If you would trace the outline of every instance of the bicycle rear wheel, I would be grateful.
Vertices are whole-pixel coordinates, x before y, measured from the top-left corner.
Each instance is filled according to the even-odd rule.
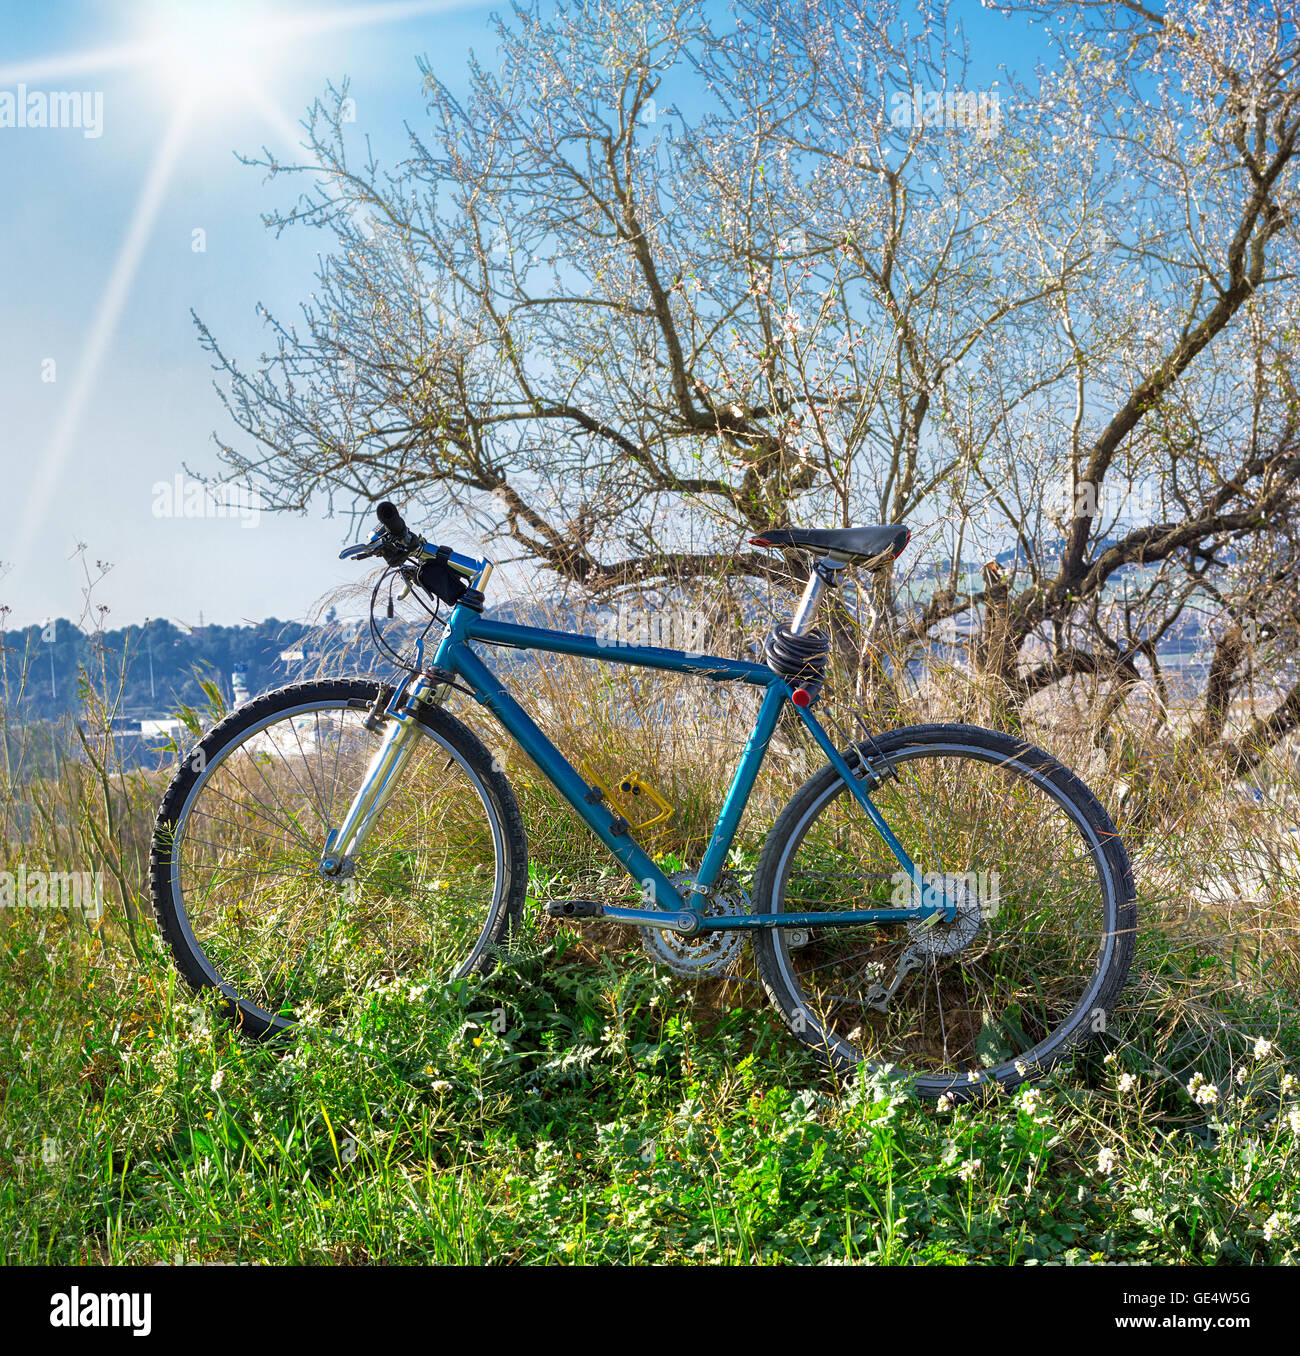
[[[884,777],[870,796],[918,868],[959,902],[956,919],[946,922],[758,932],[754,940],[758,967],[767,992],[797,1036],[828,1062],[842,1068],[893,1065],[923,1096],[964,1098],[989,1082],[1011,1087],[1046,1070],[1079,1044],[1105,1029],[1130,966],[1137,918],[1131,868],[1112,821],[1079,778],[1046,753],[1008,735],[959,724],[898,729],[858,747]],[[764,847],[755,878],[755,911],[792,913],[909,907],[916,889],[835,770],[828,765],[798,791],[777,820]]]
[[[151,855],[151,890],[157,920],[181,973],[193,987],[220,989],[246,1031],[258,1035],[287,1027],[306,1012],[322,1022],[338,1019],[358,995],[401,974],[443,979],[490,969],[496,950],[521,918],[527,878],[525,833],[510,786],[474,733],[440,708],[425,708],[418,719],[422,738],[352,871],[342,879],[325,878],[318,867],[327,832],[341,823],[380,737],[364,725],[379,684],[364,680],[331,680],[289,686],[244,704],[207,734],[173,778],[159,812]]]

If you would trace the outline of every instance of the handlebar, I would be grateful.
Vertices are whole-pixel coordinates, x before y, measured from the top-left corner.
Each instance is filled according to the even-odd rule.
[[[404,544],[412,535],[400,512],[391,501],[381,501],[376,508],[376,514],[382,527],[399,542]]]
[[[490,561],[469,558],[444,547],[435,546],[409,528],[402,514],[391,501],[383,501],[375,506],[380,526],[369,542],[346,548],[340,555],[340,559],[361,559],[380,556],[391,566],[402,566],[414,557],[421,562],[439,561],[445,569],[467,581],[469,586],[482,590],[492,569]]]
[[[426,544],[422,538],[410,530],[399,510],[389,501],[382,501],[375,509],[380,525],[368,542],[349,547],[340,553],[340,558],[357,560],[380,556],[390,565],[399,566]]]

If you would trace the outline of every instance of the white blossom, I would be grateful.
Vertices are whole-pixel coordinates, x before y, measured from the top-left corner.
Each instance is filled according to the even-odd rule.
[[[1198,1105],[1209,1106],[1217,1103],[1219,1095],[1217,1085],[1207,1081],[1201,1073],[1195,1072],[1186,1086],[1188,1093]]]

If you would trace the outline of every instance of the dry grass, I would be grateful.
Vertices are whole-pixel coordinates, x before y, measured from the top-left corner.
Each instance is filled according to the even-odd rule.
[[[1138,881],[1142,938],[1139,970],[1131,980],[1128,1003],[1152,1038],[1151,1061],[1173,1073],[1210,1058],[1225,1037],[1286,1036],[1300,979],[1300,774],[1287,745],[1268,752],[1250,783],[1230,783],[1212,756],[1178,737],[1182,713],[1154,715],[1138,698],[1122,707],[1103,741],[1089,721],[1103,694],[1080,685],[1030,705],[1021,732],[1077,770],[1098,794],[1125,837]],[[0,860],[57,870],[103,871],[107,909],[99,924],[50,919],[55,931],[67,928],[70,964],[132,969],[148,963],[154,946],[145,882],[150,828],[167,771],[123,767],[108,728],[112,707],[88,689],[76,727],[35,729],[15,723],[13,707],[0,709],[6,759],[0,770]],[[588,765],[611,787],[630,774],[654,786],[674,808],[669,823],[644,837],[652,851],[691,863],[705,844],[757,708],[757,690],[551,655],[501,668],[507,682],[576,768]],[[456,699],[454,712],[477,729],[506,767],[524,810],[537,893],[597,891],[626,896],[631,889],[546,780],[474,704]],[[917,683],[898,683],[870,709],[844,695],[849,685],[832,677],[822,709],[824,720],[847,739],[860,737],[864,728],[955,719],[988,724],[1002,707],[979,676],[954,667]],[[778,810],[821,759],[790,721],[779,730],[742,825],[737,846],[752,857]],[[616,928],[588,930],[584,950],[626,952],[629,939]],[[220,699],[212,689],[210,711],[182,713],[193,735],[220,714]],[[624,796],[619,806],[634,824],[651,810]]]
[[[602,925],[574,932],[540,920],[518,963],[471,989],[400,988],[376,997],[338,1043],[301,1041],[291,1054],[239,1041],[183,989],[161,951],[146,904],[145,871],[151,822],[168,771],[123,767],[108,730],[111,708],[88,693],[77,730],[24,727],[0,707],[0,866],[103,871],[107,908],[98,923],[67,913],[12,910],[0,945],[0,1245],[21,1260],[471,1261],[672,1259],[953,1261],[1082,1258],[1261,1261],[1293,1259],[1291,1218],[1300,1218],[1287,1067],[1298,1056],[1299,781],[1285,748],[1270,753],[1251,785],[1230,784],[1212,758],[1177,741],[1177,727],[1130,703],[1100,743],[1088,720],[1099,696],[1080,689],[1028,710],[1022,733],[1083,773],[1120,825],[1137,870],[1142,938],[1107,1069],[1095,1057],[1042,1095],[947,1118],[839,1084],[813,1067],[744,979],[692,983],[649,970],[626,931]],[[665,794],[676,814],[649,844],[657,853],[697,860],[755,712],[753,692],[544,655],[506,678],[575,765],[588,762],[608,783],[634,773]],[[502,757],[528,823],[534,896],[626,888],[569,809],[471,701],[452,706]],[[957,669],[923,686],[897,689],[863,713],[834,681],[824,709],[849,740],[862,713],[875,727],[954,718],[992,724],[997,694]],[[778,809],[820,759],[788,723],[782,726],[741,830],[740,849],[752,856]],[[1194,1071],[1222,1089],[1218,1108],[1196,1106],[1184,1089]],[[888,1178],[901,1215],[879,1217],[873,1183]],[[988,1164],[986,1181],[952,1181],[957,1159]],[[220,713],[213,709],[184,713],[193,738]],[[803,1136],[830,1148],[812,1171]],[[1101,1182],[1099,1151],[1122,1166]],[[492,1014],[509,1010],[511,1027],[498,1035]]]

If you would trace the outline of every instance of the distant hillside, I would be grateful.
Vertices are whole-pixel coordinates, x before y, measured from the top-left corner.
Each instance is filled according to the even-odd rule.
[[[246,626],[209,625],[187,631],[164,619],[90,636],[63,618],[44,630],[37,626],[4,633],[3,684],[0,695],[23,720],[47,719],[75,710],[79,703],[78,686],[83,668],[92,675],[97,689],[111,697],[121,690],[120,715],[137,718],[173,711],[180,703],[201,704],[200,677],[215,681],[229,700],[232,694],[231,679],[235,665],[245,665],[248,687],[253,692],[288,681],[292,664],[280,660],[281,653],[319,644],[321,629],[273,618]]]
[[[96,689],[116,704],[118,717],[125,722],[169,716],[182,704],[204,706],[200,680],[214,682],[229,704],[238,699],[233,685],[237,669],[250,695],[322,673],[396,672],[392,661],[374,647],[364,618],[336,619],[317,625],[273,619],[237,626],[208,625],[187,630],[163,619],[92,635],[63,618],[46,628],[35,626],[3,633],[0,698],[21,723],[53,719],[78,710],[83,670],[91,675]],[[579,623],[573,609],[543,599],[516,603],[507,601],[486,611],[507,620],[572,629]],[[383,633],[400,652],[411,645],[418,631],[400,619],[383,622]],[[519,661],[518,656],[501,653],[493,658],[498,667]]]
[[[209,625],[187,630],[163,619],[91,636],[64,618],[43,629],[37,625],[1,634],[0,697],[21,722],[48,720],[77,710],[82,669],[91,674],[96,688],[115,702],[119,718],[128,721],[170,715],[182,704],[203,705],[200,680],[214,681],[229,703],[237,699],[233,680],[237,669],[250,695],[319,673],[394,672],[392,662],[374,647],[363,619],[337,620],[332,613],[319,625],[270,619],[244,626]],[[503,601],[487,608],[486,615],[521,624],[598,633],[618,622],[618,614],[608,604],[581,610],[555,596]],[[1194,609],[1161,641],[1161,655],[1187,657],[1203,647],[1204,637]],[[740,600],[741,612],[756,639],[767,626],[771,601],[757,595]],[[400,620],[384,622],[384,631],[400,651],[410,645],[417,631]],[[501,650],[493,655],[493,665],[508,667],[527,662],[525,656]],[[979,626],[979,618],[968,612],[949,628],[964,635]],[[697,648],[667,632],[641,642]],[[661,601],[665,610],[685,606],[686,599],[669,591]],[[969,586],[979,588],[978,568],[963,562]],[[1014,551],[996,557],[1009,569],[1020,563]],[[899,590],[904,598],[917,592],[918,575]]]

